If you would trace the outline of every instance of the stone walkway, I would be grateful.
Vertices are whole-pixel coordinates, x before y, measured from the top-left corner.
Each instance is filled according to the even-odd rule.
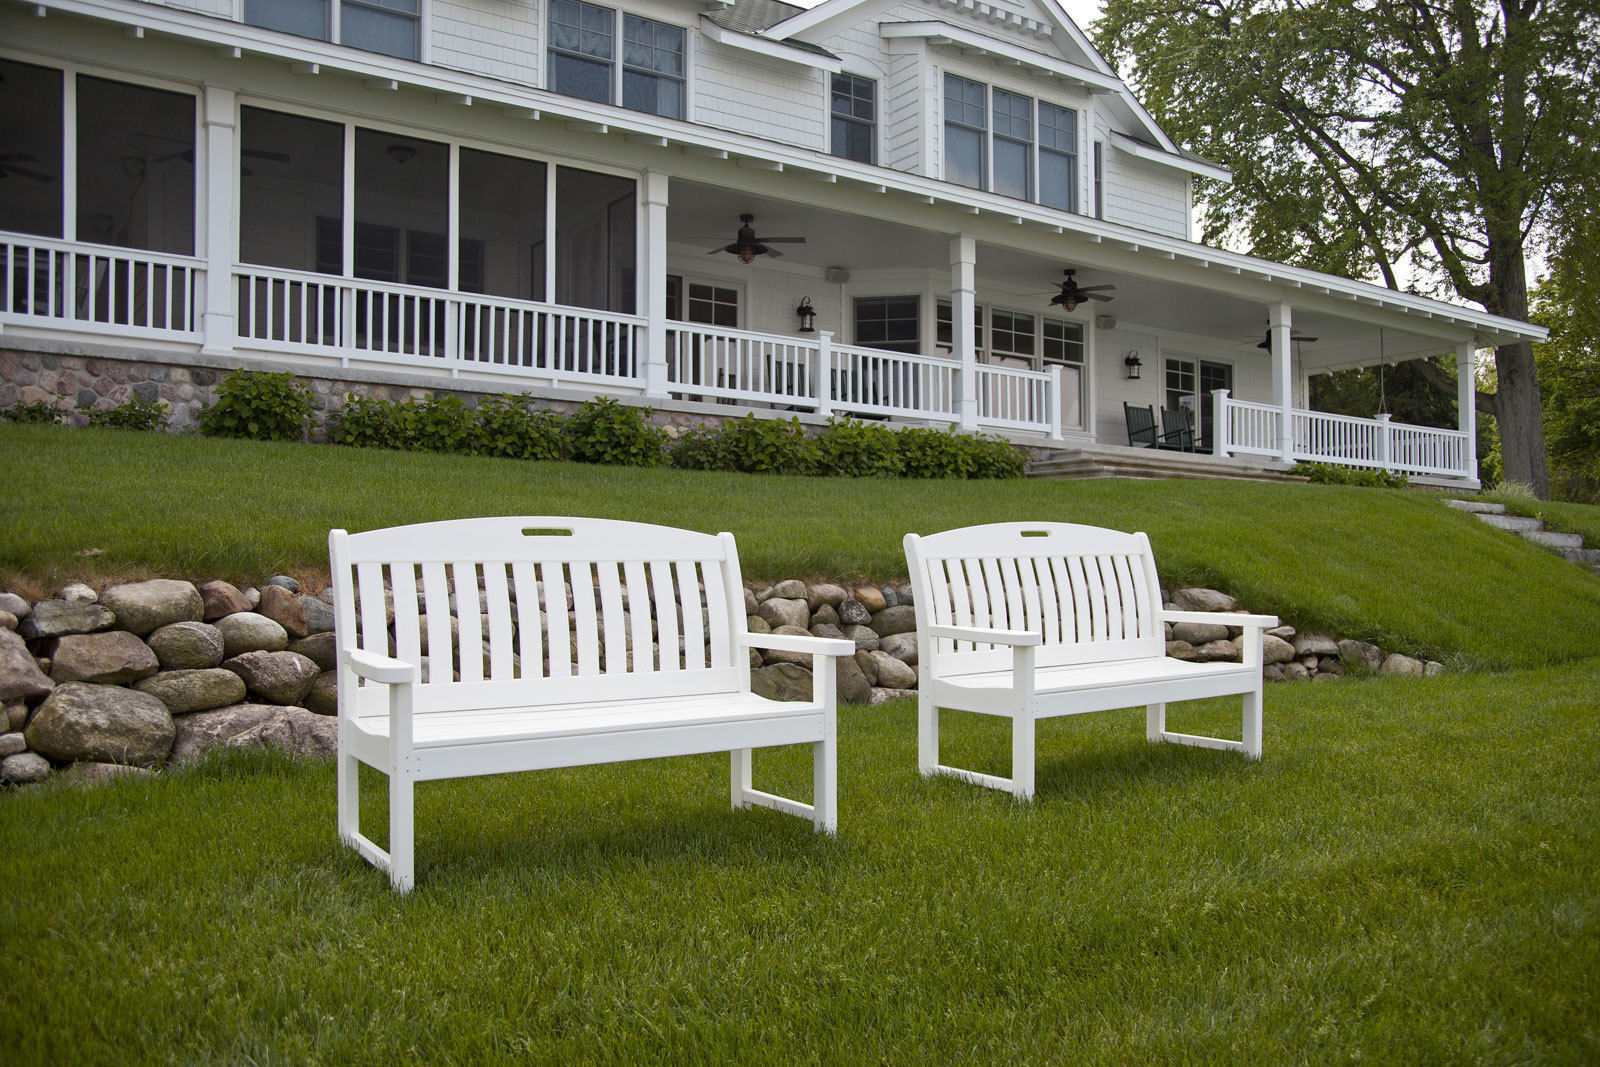
[[[1549,531],[1540,518],[1508,515],[1504,504],[1475,500],[1445,499],[1446,505],[1472,514],[1485,523],[1513,533],[1580,566],[1587,566],[1600,576],[1600,548],[1585,548],[1582,535]]]

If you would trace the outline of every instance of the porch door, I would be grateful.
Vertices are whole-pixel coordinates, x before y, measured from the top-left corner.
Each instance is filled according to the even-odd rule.
[[[1181,408],[1192,413],[1196,427],[1196,446],[1203,451],[1209,450],[1214,421],[1214,401],[1211,394],[1220,389],[1233,390],[1232,365],[1178,356],[1165,359],[1165,406],[1169,408]]]
[[[672,320],[709,326],[738,329],[740,317],[740,292],[738,288],[685,279],[678,275],[667,275],[666,282],[668,317]],[[726,359],[717,359],[718,353],[726,351],[726,343],[692,334],[680,339],[676,331],[668,331],[669,380],[689,384],[709,384],[738,388]]]

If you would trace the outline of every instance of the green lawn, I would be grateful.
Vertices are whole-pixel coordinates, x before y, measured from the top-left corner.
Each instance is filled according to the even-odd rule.
[[[1485,498],[1504,502],[1510,514],[1542,518],[1549,530],[1582,534],[1588,547],[1600,549],[1600,505],[1573,503],[1561,501],[1541,501],[1520,495],[1489,493]]]
[[[1600,661],[1505,674],[1269,688],[1266,760],[1145,743],[1138,711],[1053,721],[1041,728],[1039,799],[1030,807],[973,786],[917,778],[912,705],[846,710],[841,721],[840,836],[825,841],[787,815],[727,812],[725,755],[423,785],[418,800],[418,889],[406,899],[335,840],[333,769],[256,757],[92,792],[28,792],[0,799],[6,901],[0,919],[7,1025],[0,1028],[0,1061],[15,1063],[172,1061],[1071,1062],[1596,1062],[1600,1057]],[[1003,773],[1008,751],[1005,725],[948,715],[947,759]],[[809,756],[798,749],[758,758],[757,783],[808,795]],[[1235,701],[1172,710],[1175,729],[1237,729]],[[368,792],[367,822],[381,842],[382,784]]]

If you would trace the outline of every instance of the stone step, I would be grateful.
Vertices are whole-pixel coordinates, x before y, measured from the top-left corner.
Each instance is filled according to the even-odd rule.
[[[1571,548],[1558,549],[1557,553],[1571,562],[1583,565],[1600,567],[1600,548],[1586,548],[1577,547]]]
[[[1452,499],[1445,499],[1444,503],[1448,506],[1466,512],[1476,514],[1492,514],[1499,515],[1505,513],[1505,504],[1474,500]]]
[[[1488,513],[1479,513],[1477,517],[1490,525],[1500,529],[1518,533],[1530,532],[1543,530],[1543,521],[1537,518]]]
[[[1559,551],[1565,549],[1581,549],[1583,545],[1583,538],[1580,534],[1562,533],[1540,529],[1521,532],[1521,536],[1533,543],[1543,547]]]

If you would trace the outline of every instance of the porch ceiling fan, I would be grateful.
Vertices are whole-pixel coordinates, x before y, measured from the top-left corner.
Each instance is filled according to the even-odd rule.
[[[1290,338],[1292,342],[1314,343],[1318,341],[1319,337],[1302,334],[1298,329],[1291,329]],[[1271,351],[1271,332],[1270,327],[1265,334],[1262,341],[1258,342],[1255,346],[1259,349]]]
[[[0,153],[0,180],[13,175],[41,182],[53,182],[57,180],[55,175],[48,174],[19,164],[36,163],[38,158],[28,153]]]
[[[756,256],[781,257],[781,252],[768,246],[779,243],[806,244],[806,237],[758,237],[753,229],[754,216],[750,214],[740,214],[741,225],[733,243],[711,249],[706,254],[711,255],[725,252],[734,255],[743,263],[751,263]]]
[[[1049,303],[1053,306],[1059,306],[1070,312],[1089,301],[1108,302],[1116,298],[1102,294],[1116,289],[1116,285],[1080,286],[1075,279],[1075,268],[1063,269],[1065,280],[1057,284],[1058,288]]]

